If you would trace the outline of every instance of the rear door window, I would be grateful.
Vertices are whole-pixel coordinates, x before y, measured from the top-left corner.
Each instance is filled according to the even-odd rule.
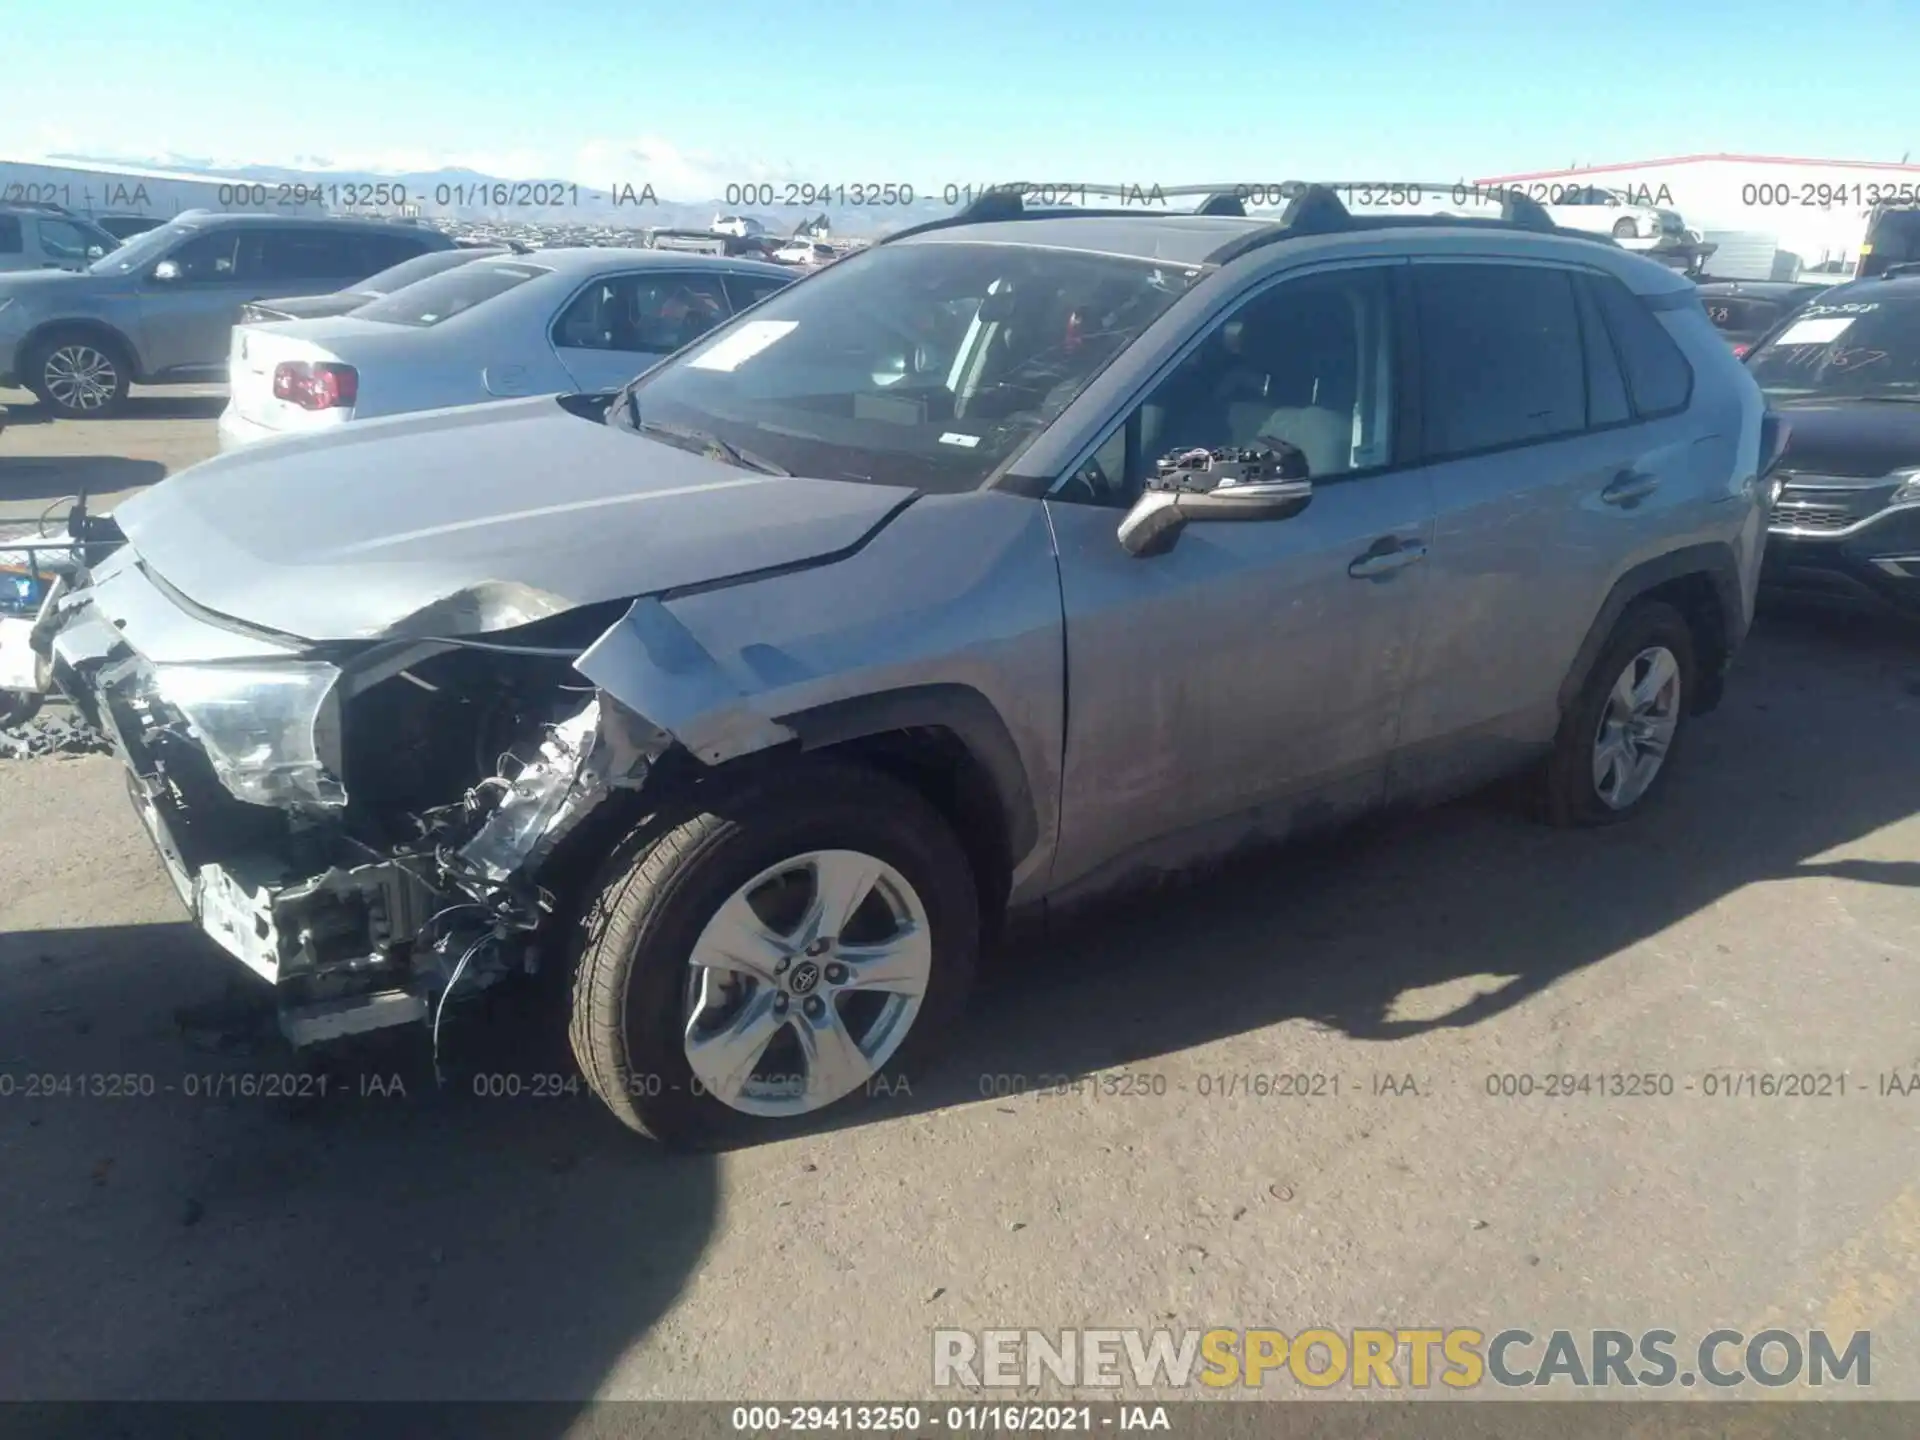
[[[1623,423],[1631,419],[1631,411],[1623,375],[1606,326],[1590,288],[1582,284],[1576,284],[1588,384],[1588,428],[1600,428]]]
[[[314,279],[349,281],[369,273],[359,268],[353,235],[314,227],[260,230],[247,236],[256,257],[247,277],[271,281]]]
[[[419,237],[399,234],[368,233],[353,235],[350,241],[354,258],[354,279],[368,277],[426,253],[425,244]]]
[[[479,262],[462,266],[418,282],[354,310],[354,318],[419,327],[431,327],[473,309],[528,282],[551,273],[547,267],[518,263]]]
[[[639,353],[667,354],[691,343],[728,317],[731,309],[719,275],[653,271],[600,279],[585,287],[553,324],[553,343],[560,348],[608,350]]]
[[[733,310],[744,309],[791,283],[791,277],[738,274],[729,274],[724,277],[726,289],[731,299]]]
[[[0,215],[0,255],[15,255],[24,253],[24,243],[22,227],[19,217],[15,215]]]
[[[1577,303],[1571,275],[1558,269],[1497,264],[1423,264],[1415,267],[1420,336],[1425,451],[1434,460],[1541,441],[1582,431],[1587,427],[1588,397]]]

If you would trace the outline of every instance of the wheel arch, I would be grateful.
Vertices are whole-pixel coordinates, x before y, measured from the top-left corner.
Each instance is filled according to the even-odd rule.
[[[777,717],[796,737],[800,752],[830,753],[867,763],[916,789],[953,827],[974,866],[984,919],[993,924],[1005,907],[1014,870],[1040,843],[1039,818],[1026,769],[1009,728],[989,697],[973,687],[956,683],[930,683],[852,697]]]
[[[1687,709],[1694,714],[1708,713],[1718,705],[1723,693],[1726,670],[1746,631],[1747,613],[1743,601],[1739,566],[1731,546],[1721,542],[1710,542],[1677,549],[1639,564],[1619,577],[1603,602],[1561,684],[1556,701],[1563,715],[1573,704],[1622,615],[1635,602],[1652,599],[1672,605],[1687,621],[1697,649],[1697,687]]]
[[[85,337],[111,346],[127,366],[129,381],[136,383],[144,378],[137,349],[128,336],[111,322],[95,317],[62,317],[42,322],[27,334],[18,345],[17,353],[24,357],[35,355],[40,347],[59,336]]]

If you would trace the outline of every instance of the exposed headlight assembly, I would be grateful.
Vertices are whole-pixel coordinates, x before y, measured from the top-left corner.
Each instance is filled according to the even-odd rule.
[[[1890,498],[1889,505],[1898,505],[1920,504],[1920,467],[1891,472],[1891,477],[1903,482]]]
[[[155,685],[161,697],[181,714],[204,747],[219,781],[236,799],[259,805],[302,808],[336,808],[346,805],[346,791],[337,776],[339,745],[339,705],[333,689],[340,671],[324,663],[292,662],[255,665],[195,664],[155,666]]]

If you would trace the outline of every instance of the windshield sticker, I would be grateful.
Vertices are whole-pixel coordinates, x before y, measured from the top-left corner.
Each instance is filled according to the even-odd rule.
[[[797,328],[798,321],[752,321],[718,340],[703,352],[687,362],[690,368],[727,372],[732,372],[746,361],[769,347]]]
[[[1841,316],[1828,318],[1803,319],[1790,326],[1775,342],[1776,346],[1822,345],[1831,343],[1853,324],[1855,316]]]
[[[980,437],[954,432],[947,432],[940,435],[940,443],[960,446],[968,448],[976,447],[980,442]]]

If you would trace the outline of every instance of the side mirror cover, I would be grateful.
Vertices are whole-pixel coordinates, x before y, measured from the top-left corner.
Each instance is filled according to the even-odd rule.
[[[179,278],[180,272],[177,262],[170,259],[159,262],[152,271],[152,278],[161,281],[174,281]]]

